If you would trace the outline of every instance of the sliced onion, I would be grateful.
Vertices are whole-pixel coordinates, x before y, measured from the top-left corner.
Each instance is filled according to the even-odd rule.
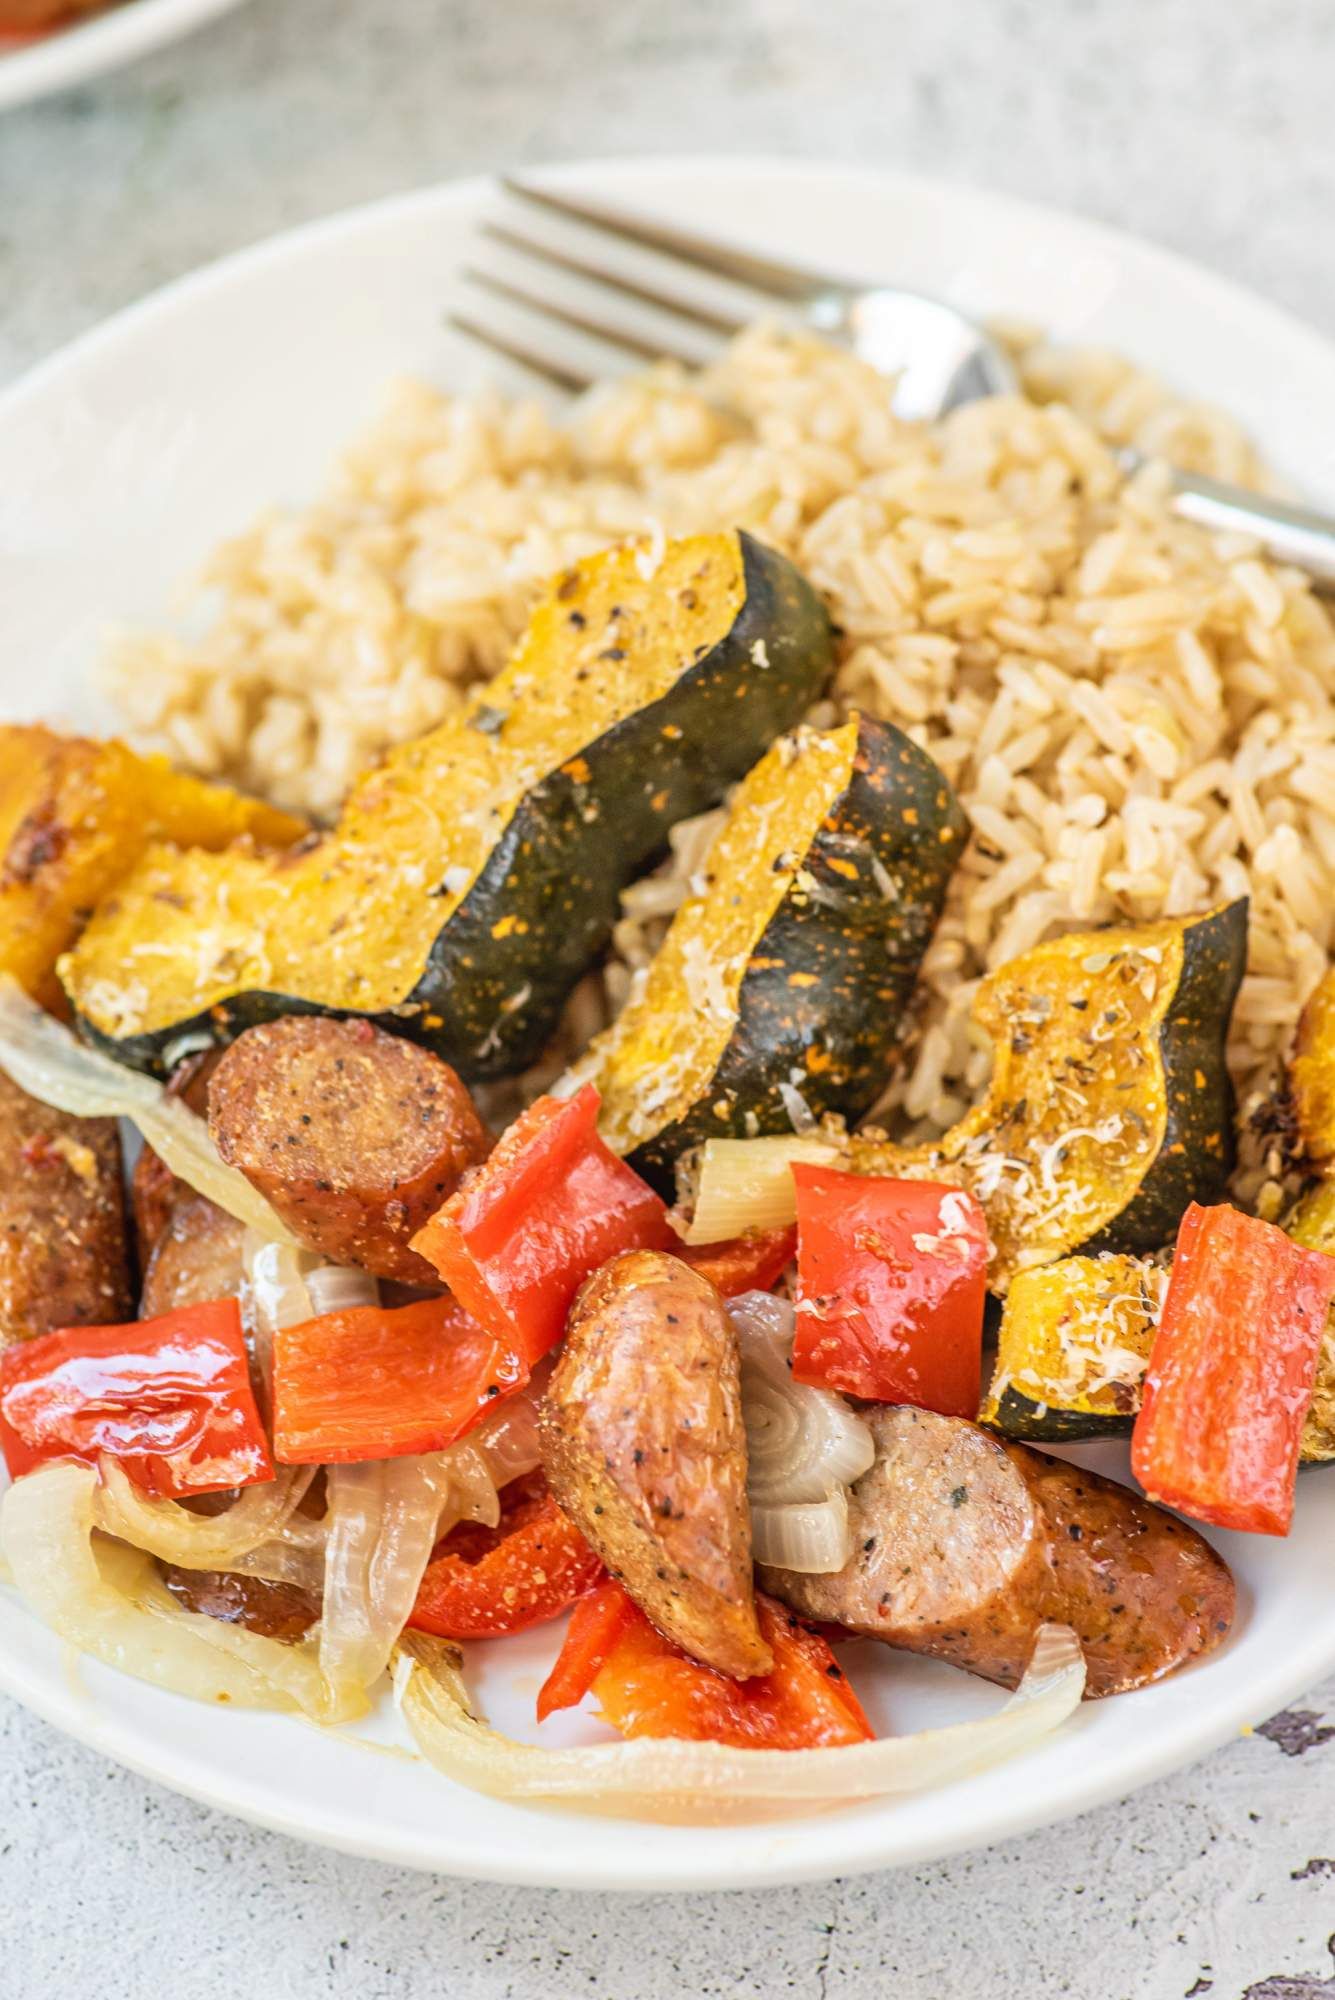
[[[325,1570],[325,1524],[323,1520],[306,1521],[299,1517],[280,1534],[234,1560],[228,1567],[232,1572],[261,1579],[290,1585],[317,1599],[322,1595]]]
[[[271,1206],[238,1171],[223,1164],[209,1136],[206,1123],[165,1092],[163,1085],[79,1043],[69,1029],[45,1012],[10,976],[0,977],[0,1067],[31,1097],[71,1114],[128,1118],[174,1175],[270,1240],[291,1242],[291,1234]]]
[[[393,1646],[411,1610],[451,1495],[453,1470],[448,1453],[328,1467],[323,1605],[319,1639],[321,1666],[333,1686],[368,1687],[384,1671]]]
[[[494,1487],[499,1489],[541,1465],[536,1402],[530,1393],[521,1393],[505,1399],[492,1416],[470,1433],[468,1441],[482,1456]]]
[[[756,1562],[805,1574],[833,1574],[843,1569],[852,1554],[847,1489],[837,1485],[820,1501],[751,1505],[752,1552]]]
[[[307,1279],[318,1261],[315,1254],[292,1242],[279,1244],[249,1231],[243,1245],[243,1262],[249,1294],[250,1317],[258,1331],[270,1338],[279,1328],[313,1316]]]
[[[501,1511],[497,1480],[494,1476],[486,1453],[475,1444],[471,1437],[442,1455],[448,1483],[447,1496],[438,1519],[436,1534],[438,1540],[459,1522],[468,1520],[492,1527],[498,1526]]]
[[[418,1632],[406,1630],[397,1650],[395,1676],[401,1711],[422,1754],[449,1778],[491,1796],[553,1802],[573,1810],[688,1823],[713,1823],[794,1813],[938,1785],[1030,1748],[1071,1715],[1081,1699],[1086,1671],[1079,1643],[1068,1626],[1046,1624],[1039,1628],[1029,1666],[1018,1689],[996,1714],[909,1736],[836,1747],[792,1750],[740,1749],[715,1743],[643,1738],[597,1746],[551,1749],[518,1743],[497,1733],[469,1704],[457,1648]]]
[[[104,1455],[100,1463],[100,1483],[94,1495],[94,1518],[96,1526],[141,1550],[186,1569],[217,1570],[235,1568],[237,1561],[279,1534],[297,1508],[314,1478],[316,1467],[282,1467],[273,1481],[245,1488],[225,1512],[206,1517],[174,1501],[150,1497],[134,1484],[117,1461]]]
[[[870,1468],[876,1453],[870,1428],[838,1393],[795,1382],[790,1369],[795,1315],[791,1302],[763,1292],[751,1292],[732,1300],[728,1305],[740,1345],[743,1412],[748,1442],[748,1491],[753,1506],[822,1501],[834,1486],[847,1487]]]
[[[379,1300],[379,1285],[373,1276],[359,1269],[321,1263],[314,1266],[306,1277],[305,1286],[313,1313],[318,1316],[377,1304]]]
[[[701,1149],[698,1162],[693,1215],[685,1240],[692,1245],[726,1240],[753,1230],[768,1230],[786,1226],[795,1219],[795,1193],[790,1170],[792,1163],[829,1164],[841,1157],[837,1146],[812,1136],[779,1136],[747,1140],[709,1139]]]
[[[94,1540],[93,1502],[97,1476],[90,1467],[58,1461],[17,1480],[0,1502],[0,1536],[18,1588],[34,1612],[63,1639],[110,1666],[193,1698],[265,1708],[295,1709],[321,1722],[349,1720],[365,1712],[367,1701],[329,1687],[312,1646],[285,1644],[184,1608],[166,1590],[149,1555],[120,1543]]]

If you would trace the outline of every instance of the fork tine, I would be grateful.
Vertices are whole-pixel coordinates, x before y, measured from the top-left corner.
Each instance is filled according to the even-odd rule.
[[[445,315],[445,323],[475,343],[498,354],[571,394],[579,394],[588,388],[594,379],[593,373],[569,368],[519,341],[500,335],[466,315],[451,311]]]
[[[676,260],[785,300],[801,302],[820,292],[844,289],[835,281],[816,273],[737,250],[714,240],[662,225],[653,225],[592,204],[584,203],[508,176],[499,181],[504,191],[517,199],[577,221],[616,240],[633,242]]]
[[[464,266],[460,273],[469,283],[509,300],[544,317],[622,349],[652,363],[669,357],[690,365],[697,365],[700,357],[684,349],[673,349],[663,340],[644,337],[622,326],[609,323],[549,297],[543,297],[508,278],[503,278],[477,267]]]
[[[669,290],[613,272],[595,260],[533,239],[505,224],[486,219],[478,225],[480,233],[512,249],[596,283],[642,303],[672,312],[719,336],[730,337],[747,324],[749,316],[741,313],[726,313],[683,301]]]

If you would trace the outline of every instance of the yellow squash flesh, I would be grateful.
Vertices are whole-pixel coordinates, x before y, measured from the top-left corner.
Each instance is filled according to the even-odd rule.
[[[993,1375],[979,1418],[1012,1435],[1052,1438],[1086,1435],[1127,1427],[1139,1406],[1143,1373],[1152,1347],[1167,1278],[1166,1270],[1142,1258],[1109,1255],[1063,1258],[1051,1264],[1017,1273],[1006,1296]]]
[[[1327,973],[1307,1002],[1300,1019],[1290,1071],[1290,1082],[1303,1152],[1324,1172],[1335,1168],[1335,969]]]
[[[287,847],[307,831],[303,822],[260,802],[174,770],[163,756],[138,756],[122,742],[66,737],[40,726],[0,726],[0,968],[52,1011],[64,1011],[64,999],[53,969],[89,914],[134,867],[150,844],[165,842],[219,850],[245,836],[270,847]]]
[[[148,1036],[247,990],[294,994],[329,1008],[381,1013],[401,1003],[420,976],[433,941],[467,894],[527,792],[551,771],[568,766],[576,781],[579,750],[672,688],[686,661],[730,632],[743,602],[744,578],[738,537],[720,534],[668,543],[649,593],[642,580],[643,551],[620,548],[567,571],[539,605],[514,658],[455,718],[391,754],[353,790],[334,831],[310,848],[285,860],[152,849],[116,897],[103,905],[61,970],[74,1005],[104,1037]],[[159,964],[172,968],[169,988],[154,976]]]
[[[740,988],[754,949],[775,912],[797,883],[801,862],[828,812],[848,784],[857,750],[858,725],[852,722],[831,733],[802,729],[774,745],[739,786],[724,822],[639,991],[576,1066],[577,1079],[595,1081],[602,1099],[601,1133],[616,1152],[629,1153],[646,1138],[687,1115],[710,1080],[737,1027]]]

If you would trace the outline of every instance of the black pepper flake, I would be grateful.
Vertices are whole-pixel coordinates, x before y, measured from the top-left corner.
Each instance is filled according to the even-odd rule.
[[[958,1508],[967,1502],[968,1496],[968,1490],[967,1485],[962,1484],[952,1490],[949,1497],[952,1507]]]
[[[1068,1524],[1068,1534],[1069,1538],[1075,1541],[1079,1541],[1083,1539],[1083,1531],[1079,1523],[1073,1522]]]

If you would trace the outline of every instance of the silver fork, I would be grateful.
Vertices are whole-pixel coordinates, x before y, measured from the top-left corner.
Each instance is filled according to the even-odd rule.
[[[684,231],[651,223],[513,179],[500,183],[510,198],[549,222],[545,237],[508,218],[485,218],[478,231],[519,265],[502,273],[470,264],[462,276],[528,322],[544,322],[544,333],[508,332],[457,309],[446,317],[457,330],[574,395],[607,373],[607,363],[586,359],[592,342],[625,362],[672,358],[696,367],[766,308],[848,347],[893,381],[893,407],[902,417],[928,421],[978,397],[1009,393],[1017,387],[1016,373],[1000,345],[966,315],[935,299],[893,286],[856,286]],[[1335,595],[1335,519],[1317,510],[1261,496],[1220,481],[1173,468],[1174,511],[1206,527],[1256,538],[1275,559],[1305,569],[1317,588]],[[555,353],[545,338],[552,323],[577,337]],[[1118,455],[1128,474],[1144,462],[1140,454],[1127,449]],[[551,291],[552,274],[560,273],[565,291]]]

